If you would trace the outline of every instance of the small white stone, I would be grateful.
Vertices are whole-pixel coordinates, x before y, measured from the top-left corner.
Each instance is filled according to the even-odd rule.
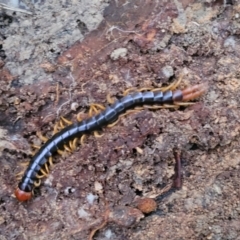
[[[102,192],[103,187],[102,184],[97,181],[94,182],[95,191],[100,192]]]
[[[128,50],[125,48],[119,48],[117,49],[116,49],[112,52],[110,56],[112,60],[116,60],[120,58],[124,58],[127,54]]]
[[[162,72],[166,78],[169,78],[173,76],[174,75],[174,71],[172,67],[170,66],[166,66],[162,68]]]
[[[71,105],[71,110],[76,111],[79,105],[77,102],[73,102]]]
[[[111,230],[109,229],[105,231],[105,234],[104,234],[107,239],[111,239],[111,238],[113,234]]]
[[[97,195],[93,195],[91,192],[90,194],[88,194],[86,198],[88,202],[88,203],[92,205],[95,199],[98,199],[98,196]]]
[[[78,214],[79,218],[83,218],[84,219],[90,217],[90,214],[87,212],[82,208],[81,207],[78,211]]]

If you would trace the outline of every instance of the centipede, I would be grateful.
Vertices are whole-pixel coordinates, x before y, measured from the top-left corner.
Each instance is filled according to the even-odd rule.
[[[48,172],[48,167],[52,165],[52,156],[68,146],[72,149],[76,149],[76,139],[78,139],[82,136],[101,129],[106,126],[115,122],[130,109],[136,109],[136,107],[141,107],[146,105],[153,109],[158,109],[153,106],[167,107],[170,105],[179,105],[188,103],[188,102],[197,98],[207,91],[208,85],[205,81],[204,83],[197,84],[186,88],[182,90],[176,90],[175,87],[166,90],[158,89],[150,89],[152,90],[144,89],[126,94],[121,98],[117,100],[113,103],[108,105],[104,110],[85,120],[79,121],[70,124],[56,133],[41,146],[31,159],[15,191],[16,198],[20,201],[26,201],[31,199],[34,194],[34,189],[40,185],[41,178],[47,175],[46,170],[44,172],[44,167]]]

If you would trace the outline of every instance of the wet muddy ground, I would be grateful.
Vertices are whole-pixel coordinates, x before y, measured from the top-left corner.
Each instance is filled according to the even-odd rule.
[[[240,239],[240,192],[239,188],[240,140],[240,3],[236,1],[196,1],[192,0],[176,1],[119,1],[70,1],[37,1],[29,5],[32,15],[9,11],[1,12],[0,45],[0,94],[0,169],[0,235],[1,239],[139,239]],[[100,139],[90,134],[76,152],[56,156],[50,174],[36,191],[33,199],[25,203],[18,202],[12,194],[17,185],[16,174],[22,170],[21,164],[31,158],[32,144],[41,145],[37,131],[50,138],[55,125],[61,116],[77,122],[77,113],[82,112],[81,117],[86,117],[91,103],[107,104],[107,95],[118,99],[127,88],[164,87],[184,76],[179,89],[207,81],[209,90],[191,106],[175,109],[144,110],[124,116],[114,127],[102,129]],[[165,187],[171,186],[174,176],[174,151],[175,147],[181,151],[183,174],[183,185],[181,189],[164,192]],[[153,197],[157,204],[156,210],[149,214],[144,214],[135,207],[138,198]]]

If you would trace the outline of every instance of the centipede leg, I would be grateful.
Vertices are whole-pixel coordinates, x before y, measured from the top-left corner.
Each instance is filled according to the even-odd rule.
[[[145,87],[140,89],[132,88],[130,88],[126,90],[123,92],[123,96],[125,96],[129,94],[129,92],[134,91],[140,92],[147,91],[160,91],[164,92],[170,90],[174,90],[179,85],[182,80],[182,77],[184,76],[179,76],[181,77],[177,80],[173,82],[173,83],[166,87],[156,88]]]
[[[45,141],[46,143],[49,139],[41,134],[42,133],[38,131],[37,133],[36,133],[38,137],[39,137],[41,141],[45,143]]]
[[[63,129],[67,126],[65,126],[63,121],[61,120],[60,119],[59,124],[60,129]]]
[[[124,113],[120,115],[116,121],[112,123],[107,125],[107,127],[111,128],[112,127],[116,125],[120,120],[121,119],[125,116],[131,113],[135,113],[139,112],[139,109],[135,109],[131,110],[128,110]]]
[[[111,128],[112,127],[116,125],[120,120],[120,116],[116,121],[112,123],[107,125],[107,127]]]
[[[77,115],[77,121],[80,122],[84,119],[83,118],[81,115],[84,115],[84,112],[79,112]]]
[[[44,175],[42,176],[46,176],[44,177],[48,176],[48,172],[47,174],[43,169],[40,169],[40,172]]]
[[[41,147],[33,144],[30,146],[36,150],[31,151],[31,154],[33,157],[36,153]]]
[[[174,102],[174,105],[180,106],[184,106],[182,107],[186,106],[190,106],[196,104],[193,102]]]
[[[57,153],[60,155],[63,155],[64,153],[65,152],[59,149],[57,149]]]
[[[59,133],[59,123],[57,123],[59,122],[55,123],[53,130],[53,135],[55,135],[58,131]]]
[[[85,144],[84,143],[84,141],[86,137],[85,133],[84,135],[81,136],[80,141],[81,145]]]
[[[47,175],[42,174],[44,175],[42,175],[36,174],[36,178],[40,179],[47,176]]]
[[[32,143],[31,147],[39,150],[40,148],[41,147],[33,144]]]
[[[72,151],[73,151],[77,148],[77,144],[78,138],[77,138],[73,139],[73,140],[69,142],[69,145]]]
[[[20,166],[25,167],[29,165],[29,162],[23,162],[19,163]]]
[[[34,182],[34,185],[35,187],[39,187],[41,184],[41,180],[39,178],[38,180]]]
[[[122,95],[124,96],[128,95],[132,90],[132,92],[137,91],[137,88],[133,87],[132,88],[128,88],[128,89],[124,91]]]
[[[73,122],[63,117],[61,117],[61,120],[68,125],[71,125]]]
[[[22,172],[17,173],[15,176],[18,181],[22,178],[22,176],[24,173],[24,171],[20,171]]]
[[[47,174],[49,174],[49,170],[48,163],[45,163],[44,165],[45,171],[46,169]]]
[[[49,158],[49,165],[52,166],[53,164],[53,159],[51,155]]]
[[[113,98],[112,100],[110,93],[108,94],[107,95],[107,101],[109,104],[113,104],[115,102]]]
[[[99,138],[103,136],[105,134],[99,134],[98,131],[94,131],[94,136],[97,138]]]
[[[152,109],[150,110],[163,109],[172,108],[176,109],[180,107],[178,105],[164,104],[165,105],[161,105],[157,106],[158,105],[152,106],[144,105],[144,109]]]
[[[63,146],[65,150],[69,151],[67,152],[72,152],[71,148],[65,144]]]
[[[99,112],[99,110],[105,110],[105,107],[103,105],[99,104],[91,104],[90,107],[89,114],[91,118],[94,114],[98,114]],[[99,134],[98,131],[94,131],[94,136],[98,138],[102,137],[104,134]]]
[[[95,112],[95,114],[99,113],[99,110],[105,110],[105,107],[103,105],[99,104],[91,104],[90,107],[89,113],[90,117],[94,115]]]

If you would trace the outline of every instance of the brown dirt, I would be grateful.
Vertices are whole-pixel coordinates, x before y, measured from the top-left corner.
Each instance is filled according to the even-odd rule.
[[[240,239],[240,192],[239,188],[240,144],[240,94],[240,4],[236,1],[196,1],[192,0],[160,2],[162,1],[126,1],[111,1],[104,11],[104,18],[97,29],[86,34],[83,41],[61,46],[61,54],[56,60],[42,59],[40,65],[35,55],[32,67],[44,71],[45,79],[38,80],[39,70],[32,71],[34,81],[29,86],[23,82],[22,77],[12,73],[7,52],[0,64],[0,124],[0,166],[1,170],[0,179],[0,239],[88,239],[92,230],[99,227],[106,219],[104,226],[94,235],[94,239]],[[19,164],[30,159],[31,144],[41,144],[35,132],[40,131],[50,138],[55,123],[63,116],[75,122],[77,113],[83,111],[87,112],[89,105],[94,102],[107,105],[106,96],[119,97],[124,90],[131,87],[159,87],[168,85],[181,75],[185,74],[180,88],[208,81],[209,91],[192,106],[175,110],[164,109],[154,111],[146,110],[128,115],[112,128],[103,128],[101,139],[89,134],[84,144],[75,152],[62,157],[58,155],[54,157],[55,164],[49,176],[37,190],[34,198],[26,203],[20,203],[12,196],[17,183],[15,175],[21,169]],[[172,183],[174,172],[174,160],[173,151],[176,147],[182,150],[183,174],[184,183],[182,189],[161,195],[162,189]],[[135,204],[137,197],[156,197],[157,210],[145,216],[136,208]],[[17,18],[12,17],[9,26],[17,22]],[[31,54],[25,61],[32,61]]]

